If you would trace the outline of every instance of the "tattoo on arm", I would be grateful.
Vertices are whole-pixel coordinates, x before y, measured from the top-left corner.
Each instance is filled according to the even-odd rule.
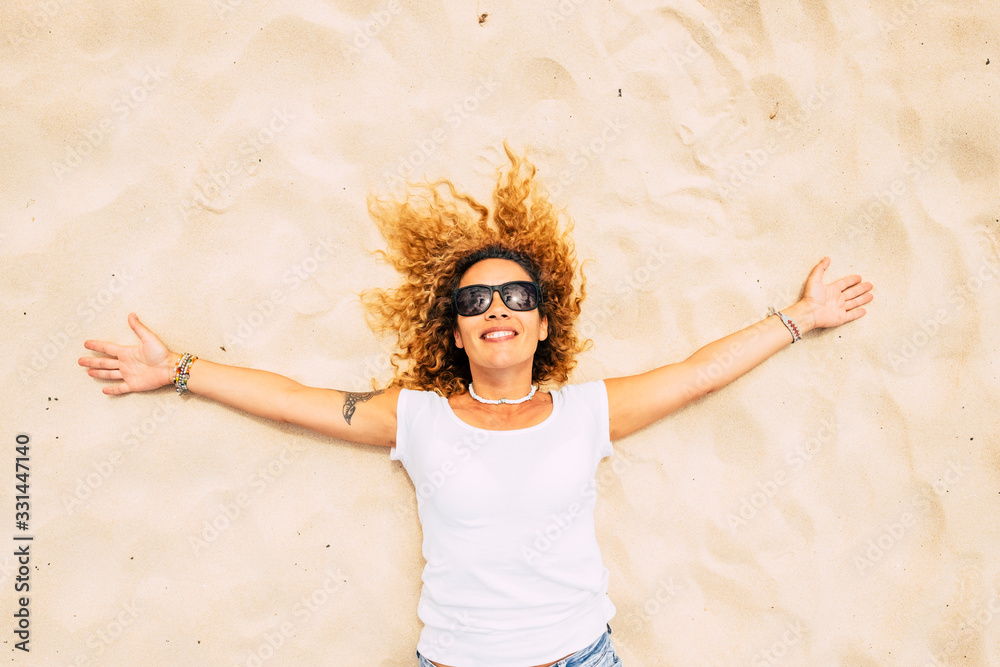
[[[357,403],[365,402],[378,395],[383,393],[385,390],[378,390],[376,391],[362,393],[348,392],[344,392],[345,396],[345,400],[343,408],[343,415],[348,425],[351,423],[351,419],[354,414]]]

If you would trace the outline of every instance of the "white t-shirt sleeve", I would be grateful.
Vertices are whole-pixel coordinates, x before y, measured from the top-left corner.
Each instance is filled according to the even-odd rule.
[[[578,384],[566,385],[560,390],[580,419],[589,425],[592,430],[590,441],[599,460],[613,455],[614,451],[610,437],[609,406],[606,386],[602,379]]]
[[[601,459],[614,455],[614,451],[610,435],[609,403],[606,386],[603,380],[599,380],[584,384],[585,387],[592,387],[593,396],[589,402],[593,407],[595,418],[595,426],[597,430],[597,437],[598,451]]]
[[[390,459],[401,461],[405,466],[409,457],[409,436],[410,426],[407,411],[411,391],[403,388],[398,395],[396,412],[397,420],[396,439],[395,446],[391,447],[389,453]]]

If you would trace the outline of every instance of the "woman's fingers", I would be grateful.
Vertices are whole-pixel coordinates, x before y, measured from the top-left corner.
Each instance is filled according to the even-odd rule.
[[[856,285],[861,282],[862,279],[860,275],[850,275],[839,279],[830,284],[831,287],[838,292],[843,292]]]
[[[846,301],[849,301],[864,293],[864,290],[862,286],[856,284],[848,288],[842,290],[842,295]]]
[[[128,315],[128,321],[130,326],[136,334],[141,340],[145,340],[145,336],[153,336],[152,332],[142,324],[136,314],[133,312]]]
[[[807,283],[818,281],[821,286],[822,284],[822,277],[829,265],[830,261],[830,257],[824,257],[811,271],[807,278]]]
[[[117,358],[109,357],[83,357],[78,360],[79,365],[95,369],[119,369],[119,361]]]
[[[106,370],[91,368],[86,372],[92,377],[109,380],[123,380],[123,375],[118,369],[110,370]]]
[[[846,313],[846,319],[845,323],[856,320],[865,315],[867,311],[863,308],[853,308]]]
[[[153,332],[143,325],[135,313],[130,313],[128,318],[130,326],[143,343],[152,342],[160,343],[159,339]]]
[[[872,301],[874,297],[871,293],[866,290],[864,292],[848,300],[845,305],[847,310],[851,310],[868,303]]]
[[[873,286],[870,282],[855,285],[843,291],[843,297],[845,300],[845,305],[848,309],[856,307],[872,300],[873,296],[870,292]]]
[[[125,382],[119,382],[119,383],[102,388],[102,393],[109,395],[121,395],[129,392],[130,391]]]
[[[117,358],[122,347],[106,341],[92,340],[86,340],[84,343],[84,348],[110,355]]]
[[[129,348],[109,342],[98,340],[86,340],[84,343],[84,348],[105,354],[111,357],[119,358]],[[128,317],[129,324],[140,340],[144,342],[151,341],[159,342],[159,339],[147,328],[141,323],[135,313],[130,313]]]

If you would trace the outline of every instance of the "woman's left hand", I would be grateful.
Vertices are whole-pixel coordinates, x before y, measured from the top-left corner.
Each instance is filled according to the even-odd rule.
[[[830,257],[824,257],[812,270],[808,276],[800,303],[812,312],[815,328],[824,328],[835,327],[862,317],[867,312],[862,306],[872,301],[872,283],[862,281],[861,275],[846,276],[829,284],[824,284],[823,279],[824,272],[830,266]]]

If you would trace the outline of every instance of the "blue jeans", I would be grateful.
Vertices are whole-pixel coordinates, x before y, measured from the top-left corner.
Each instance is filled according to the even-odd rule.
[[[610,636],[612,631],[608,624],[607,631],[603,634],[589,646],[553,664],[552,667],[622,667],[623,663],[615,652]],[[418,667],[435,667],[417,651]]]

